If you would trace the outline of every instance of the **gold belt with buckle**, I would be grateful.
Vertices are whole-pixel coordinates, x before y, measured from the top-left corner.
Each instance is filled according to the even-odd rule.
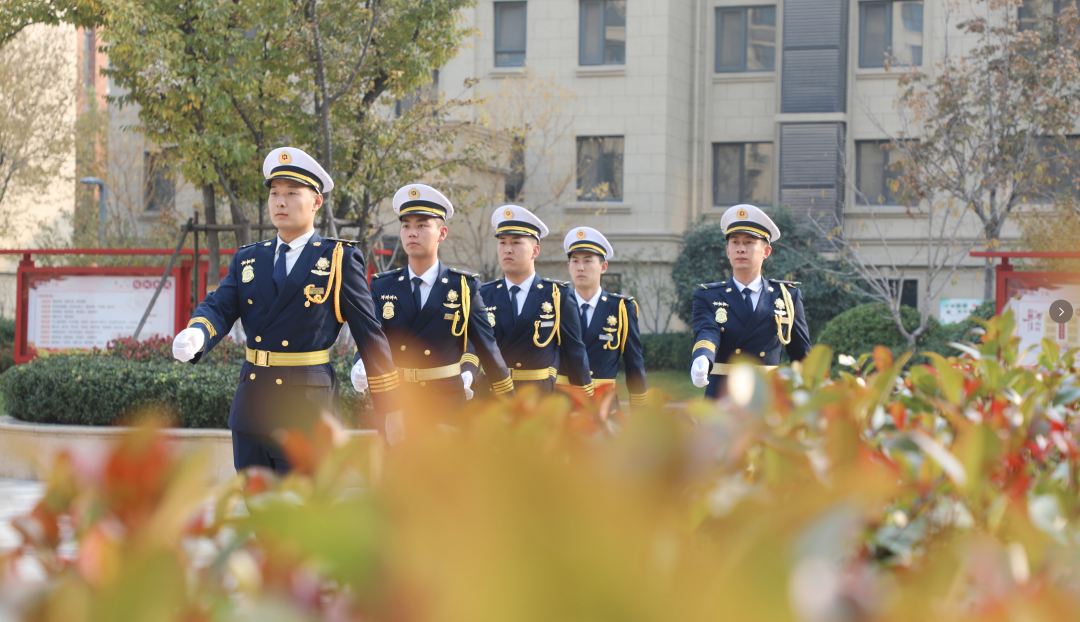
[[[410,382],[414,383],[453,377],[461,374],[461,363],[455,363],[450,365],[434,368],[426,368],[416,369],[398,368],[397,370],[403,382]]]
[[[286,367],[316,365],[329,363],[329,350],[324,350],[312,352],[288,353],[271,352],[246,348],[246,360],[254,365],[262,367]]]
[[[711,375],[728,375],[734,367],[733,365],[725,363],[714,363],[711,371]],[[767,372],[779,368],[775,365],[754,365],[760,368]]]
[[[508,368],[510,376],[513,380],[542,381],[554,376],[552,369],[548,368],[537,370],[528,370]]]
[[[592,383],[594,386],[605,385],[609,384],[614,385],[616,384],[616,379],[603,379],[593,378]],[[562,375],[558,375],[556,382],[559,385],[570,385],[570,383],[567,376]]]

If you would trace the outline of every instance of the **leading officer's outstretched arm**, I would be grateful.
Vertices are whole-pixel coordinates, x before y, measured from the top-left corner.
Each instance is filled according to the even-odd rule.
[[[694,292],[693,305],[693,326],[695,342],[693,346],[692,361],[701,356],[706,356],[710,364],[715,362],[715,355],[721,339],[721,335],[716,323],[714,307],[707,298],[707,290],[700,287]]]
[[[368,285],[362,251],[346,245],[342,265],[342,277],[339,301],[342,314],[348,322],[360,356],[366,369],[370,389],[376,410],[381,416],[399,409],[397,391],[399,379],[390,351],[389,345],[376,314]]]
[[[240,314],[237,279],[238,271],[238,257],[234,255],[225,278],[221,281],[217,290],[209,293],[207,297],[196,309],[187,327],[200,329],[204,335],[204,347],[190,359],[191,364],[197,363],[203,355],[219,343],[230,331]]]
[[[792,287],[788,287],[792,297],[793,313],[793,323],[790,342],[786,345],[786,350],[791,361],[800,361],[807,355],[812,347],[807,324],[805,317],[801,291]]]

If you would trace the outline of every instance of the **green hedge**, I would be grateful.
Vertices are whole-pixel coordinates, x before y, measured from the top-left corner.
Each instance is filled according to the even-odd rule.
[[[691,365],[693,334],[688,332],[674,332],[672,333],[650,334],[642,334],[643,357],[646,370],[689,370]]]
[[[177,426],[199,428],[227,428],[228,415],[241,370],[240,364],[218,365],[193,365],[163,361],[134,361],[112,356],[76,353],[45,357],[14,367],[0,376],[0,386],[8,414],[27,422],[84,425],[111,425],[132,423],[139,415],[153,413],[175,417]],[[355,427],[373,427],[368,395],[359,395],[350,387],[347,364],[340,362],[336,366],[346,424]]]

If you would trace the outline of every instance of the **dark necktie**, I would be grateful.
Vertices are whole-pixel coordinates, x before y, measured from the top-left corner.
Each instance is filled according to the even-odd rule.
[[[276,285],[278,295],[283,289],[287,278],[286,259],[286,254],[290,249],[289,245],[283,243],[278,248],[278,257],[274,265],[273,272],[273,279]]]
[[[587,317],[587,311],[590,307],[589,303],[583,303],[581,306],[581,312],[580,316],[581,322],[581,330],[583,331],[587,328],[588,324]]]
[[[744,296],[745,306],[751,316],[754,312],[754,306],[751,298],[751,294],[752,290],[747,287],[742,290],[743,296]]]
[[[412,294],[413,298],[414,306],[417,311],[420,311],[422,307],[420,286],[423,281],[421,277],[413,277],[411,280],[413,284]]]
[[[520,286],[515,285],[510,287],[511,299],[511,308],[514,322],[516,323],[518,317],[517,302],[517,295],[521,290]]]

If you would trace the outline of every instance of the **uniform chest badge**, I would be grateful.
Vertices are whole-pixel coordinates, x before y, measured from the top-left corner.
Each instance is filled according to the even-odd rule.
[[[783,299],[778,298],[775,302],[775,306],[779,309],[785,309],[785,303]]]
[[[251,282],[255,278],[253,267],[252,265],[245,265],[242,271],[242,282],[247,283]]]
[[[606,320],[608,325],[613,326],[617,326],[618,322],[615,316],[608,316],[607,320]]]
[[[387,320],[392,319],[395,315],[395,309],[393,303],[388,300],[384,305],[382,309],[382,318]]]
[[[447,302],[442,303],[447,307],[454,309],[458,308],[462,305],[456,301],[460,300],[459,299],[459,295],[456,290],[450,290],[447,294]]]
[[[553,312],[553,305],[549,302],[546,301],[541,304],[541,313],[540,317],[543,319],[550,319],[554,317]]]
[[[322,257],[317,260],[315,265],[315,269],[310,272],[319,276],[327,276],[331,273],[327,270],[330,266],[330,262],[326,257]]]
[[[496,323],[496,319],[495,315],[496,307],[487,307],[487,317],[490,324],[494,329]]]
[[[720,324],[727,323],[728,319],[727,309],[723,307],[719,307],[716,311],[715,316],[715,321]]]

